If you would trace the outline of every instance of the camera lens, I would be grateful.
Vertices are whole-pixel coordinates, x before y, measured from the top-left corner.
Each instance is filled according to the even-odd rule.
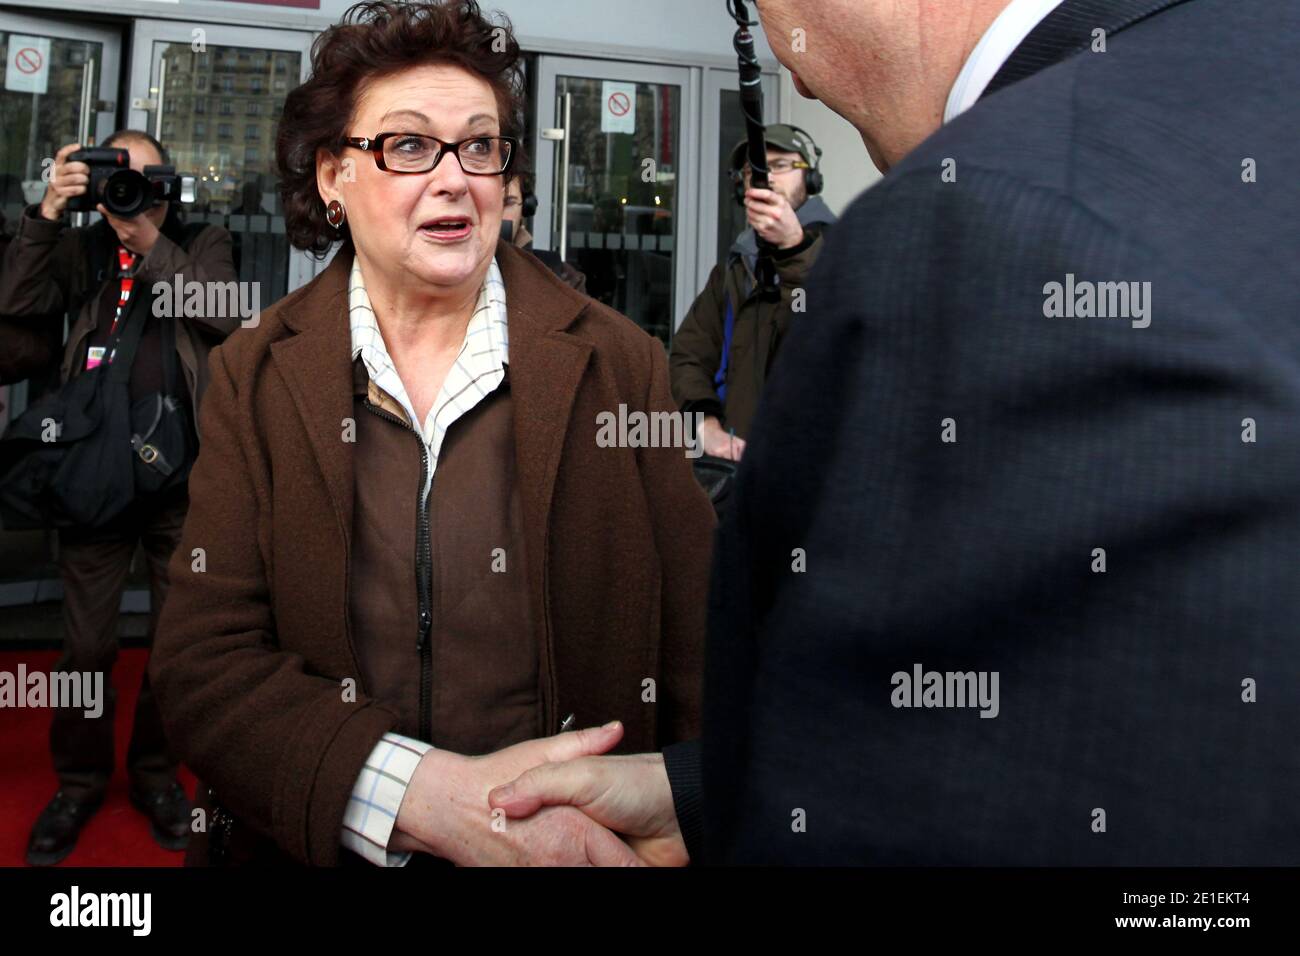
[[[116,172],[109,177],[104,188],[104,205],[114,215],[128,217],[136,215],[148,207],[151,195],[151,187],[147,179],[139,172],[127,169]]]

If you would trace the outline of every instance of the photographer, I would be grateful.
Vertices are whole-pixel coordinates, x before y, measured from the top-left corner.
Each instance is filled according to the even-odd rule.
[[[183,459],[158,491],[142,492],[137,484],[130,506],[99,527],[59,527],[59,561],[64,590],[64,652],[55,671],[103,674],[106,687],[116,655],[120,600],[137,544],[142,544],[148,560],[151,592],[150,645],[168,585],[167,563],[179,537],[188,504],[185,476],[198,445],[197,408],[207,383],[209,350],[239,325],[240,317],[155,315],[153,289],[155,282],[235,282],[230,234],[221,227],[183,224],[176,203],[158,199],[176,180],[164,148],[147,133],[130,130],[114,133],[101,146],[118,148],[123,174],[126,164],[149,180],[140,212],[116,216],[105,206],[130,192],[103,188],[105,161],[95,170],[75,157],[82,145],[70,143],[58,151],[44,199],[24,211],[0,271],[0,315],[68,317],[70,327],[58,379],[63,387],[87,370],[112,363],[123,329],[144,326],[128,364],[131,406],[163,394],[173,400],[168,408],[189,432]],[[51,750],[60,788],[33,826],[26,857],[31,865],[53,865],[71,853],[81,828],[102,803],[113,768],[113,693],[108,691],[102,716],[87,719],[78,708],[56,708],[51,729]],[[133,804],[150,818],[155,839],[167,849],[182,849],[188,840],[190,805],[178,782],[147,675],[140,688],[127,760]],[[64,213],[93,203],[104,219],[84,229],[63,224]],[[93,198],[77,200],[93,189]]]
[[[700,434],[707,455],[739,461],[768,371],[789,324],[795,288],[801,286],[821,251],[824,232],[836,219],[818,195],[824,186],[819,166],[821,151],[805,131],[786,125],[772,125],[766,133],[771,190],[751,188],[745,141],[738,143],[731,154],[730,170],[737,201],[745,207],[750,227],[733,244],[726,262],[715,267],[707,284],[673,338],[670,361],[673,396],[685,412],[706,414]],[[756,280],[757,234],[776,247],[775,263],[780,282],[780,300],[764,301]]]

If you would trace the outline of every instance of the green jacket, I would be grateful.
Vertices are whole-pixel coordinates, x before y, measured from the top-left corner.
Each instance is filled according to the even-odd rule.
[[[707,284],[673,337],[669,362],[673,398],[685,412],[715,415],[740,438],[747,438],[757,408],[759,397],[774,357],[789,327],[795,291],[801,289],[823,246],[826,229],[835,221],[833,215],[821,200],[813,196],[797,212],[805,230],[805,243],[775,255],[781,287],[780,302],[763,302],[757,293],[754,234],[750,229],[734,244],[726,262],[714,267]],[[729,303],[735,310],[734,328],[725,370],[722,374],[726,316]]]

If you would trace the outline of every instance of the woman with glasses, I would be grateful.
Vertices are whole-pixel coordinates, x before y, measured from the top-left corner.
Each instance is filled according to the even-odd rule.
[[[460,864],[615,863],[634,859],[627,844],[571,807],[508,823],[487,806],[487,791],[537,764],[618,748],[644,752],[696,734],[712,509],[694,481],[684,449],[597,441],[605,416],[672,411],[664,348],[632,322],[569,288],[533,257],[499,240],[506,185],[521,170],[521,54],[507,24],[487,20],[473,2],[414,4],[360,3],[315,43],[312,77],[288,96],[277,141],[287,231],[296,246],[335,257],[318,277],[271,308],[215,354],[201,426],[205,443],[191,480],[191,505],[150,670],[174,746],[197,774],[206,827],[191,843],[191,862],[403,863],[436,859]]]

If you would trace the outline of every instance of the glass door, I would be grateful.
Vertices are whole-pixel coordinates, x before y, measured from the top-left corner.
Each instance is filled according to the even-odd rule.
[[[46,188],[42,173],[60,147],[76,141],[89,145],[112,133],[121,41],[116,32],[92,26],[0,12],[0,53],[5,63],[5,85],[0,91],[0,213],[10,235],[26,205],[39,201]]]
[[[179,174],[196,177],[196,201],[187,211],[188,220],[216,223],[231,231],[240,281],[260,283],[259,298],[263,309],[312,277],[314,259],[288,246],[273,157],[276,129],[287,93],[301,82],[309,68],[311,33],[145,20],[136,22],[132,60],[130,126],[150,130],[168,149]]]
[[[539,116],[535,147],[538,197],[543,204],[535,220],[535,247],[558,251],[587,275],[587,292],[669,343],[675,317],[694,299],[696,231],[693,224],[698,192],[696,177],[682,171],[695,169],[698,161],[696,110],[696,75],[691,69],[547,56],[538,61]]]
[[[41,201],[46,184],[43,174],[60,148],[76,141],[88,146],[112,133],[121,41],[119,33],[94,26],[4,12],[0,13],[0,57],[4,58],[4,86],[0,90],[0,253],[15,232],[26,205]],[[61,589],[50,536],[43,532],[0,531],[0,637],[58,636],[59,606],[39,603],[59,599]],[[30,381],[0,387],[0,431],[36,398]]]

